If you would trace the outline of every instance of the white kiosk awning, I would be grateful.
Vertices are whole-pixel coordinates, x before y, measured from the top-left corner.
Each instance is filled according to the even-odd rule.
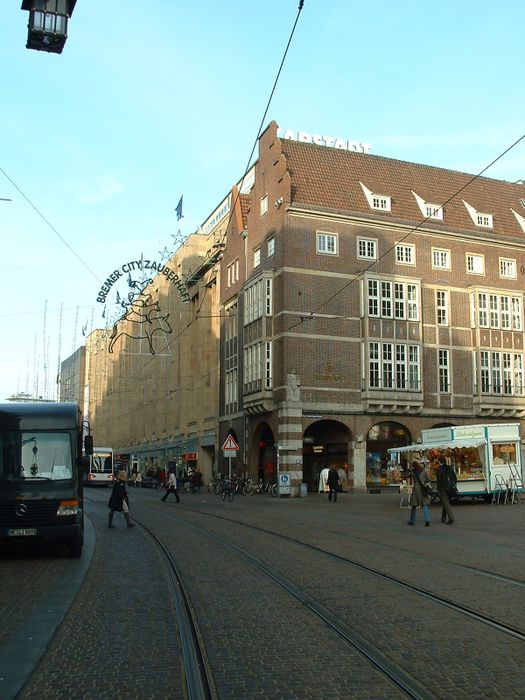
[[[430,443],[422,443],[389,449],[388,452],[393,453],[397,452],[401,453],[408,452],[423,451],[431,449],[451,449],[465,447],[477,447],[486,445],[487,441],[483,438],[471,438],[469,439],[462,439],[438,441]]]

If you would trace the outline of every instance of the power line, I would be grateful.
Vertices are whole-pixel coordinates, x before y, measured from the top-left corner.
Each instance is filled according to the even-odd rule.
[[[407,239],[431,218],[430,215],[424,218],[391,246],[380,256],[369,264],[349,281],[338,290],[328,297],[313,310],[304,314],[298,322],[289,326],[287,332],[296,328],[306,321],[311,320],[318,311],[324,307],[340,294],[362,278],[364,274],[374,267],[379,262],[394,250],[397,245]],[[474,175],[460,188],[441,204],[439,208],[443,209],[448,204],[480,177],[491,167],[525,139],[524,133],[478,173]],[[348,318],[341,316],[334,316],[330,315],[331,318]]]
[[[0,170],[3,174],[38,215],[57,236],[61,241],[80,262],[93,277],[99,282],[101,281],[97,275],[58,231],[51,223],[31,200],[5,171],[1,166]]]

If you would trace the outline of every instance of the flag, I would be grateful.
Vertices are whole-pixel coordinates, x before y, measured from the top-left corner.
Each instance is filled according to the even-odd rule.
[[[87,329],[87,324],[88,326],[87,321],[84,326],[82,328],[82,335],[85,337]]]
[[[120,295],[117,289],[117,304],[119,304],[121,300]]]
[[[183,204],[183,197],[182,195],[179,201],[175,210],[177,216],[177,220],[179,220],[184,217],[183,216],[182,210]]]

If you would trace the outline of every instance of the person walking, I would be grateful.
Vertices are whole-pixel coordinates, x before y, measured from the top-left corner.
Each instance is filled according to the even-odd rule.
[[[129,499],[126,487],[126,483],[127,475],[125,470],[120,470],[113,487],[108,503],[108,508],[110,509],[108,521],[108,528],[114,528],[113,520],[115,511],[123,513],[128,528],[134,527],[135,524],[131,521],[129,503]]]
[[[192,493],[200,493],[203,481],[202,472],[197,464],[193,471],[193,474],[191,479]]]
[[[457,477],[453,468],[449,466],[444,456],[441,460],[440,465],[436,473],[437,477],[437,488],[442,506],[441,522],[451,524],[454,522],[454,516],[450,504],[450,498],[454,497],[457,493]]]
[[[408,525],[415,525],[417,512],[417,507],[422,507],[424,516],[425,526],[430,526],[430,519],[429,506],[431,499],[430,493],[431,481],[427,472],[419,462],[413,461],[411,467],[413,484],[409,502],[411,509]]]
[[[339,487],[340,481],[339,473],[335,467],[331,466],[329,469],[327,477],[326,482],[329,488],[328,496],[328,500],[331,501],[337,502],[337,495]]]
[[[177,481],[175,473],[171,472],[169,476],[168,482],[166,486],[166,492],[161,500],[165,501],[170,493],[174,493],[176,498],[176,502],[180,502],[178,491]]]

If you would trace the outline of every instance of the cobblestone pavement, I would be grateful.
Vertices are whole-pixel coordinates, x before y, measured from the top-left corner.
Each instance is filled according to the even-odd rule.
[[[439,522],[440,508],[432,506],[432,526],[425,529],[420,516],[415,528],[406,527],[407,511],[399,508],[399,494],[342,494],[335,505],[319,494],[293,500],[261,496],[239,497],[229,504],[207,493],[181,495],[181,504],[160,502],[160,492],[133,488],[131,495],[134,515],[164,537],[181,568],[195,608],[221,698],[395,698],[399,695],[333,632],[313,619],[310,613],[249,564],[198,531],[196,527],[216,532],[255,554],[377,645],[391,660],[407,668],[417,667],[419,680],[438,698],[525,698],[522,643],[445,610],[435,611],[433,605],[345,564],[238,524],[243,522],[303,540],[457,600],[525,629],[523,598],[525,583],[524,505],[461,504],[455,507],[456,521],[452,527]],[[98,537],[93,558],[81,590],[39,664],[20,693],[19,698],[183,698],[181,659],[177,626],[160,559],[140,528],[107,530],[107,492],[87,491],[87,510]],[[4,557],[0,558],[0,610],[7,612],[8,626],[1,629],[1,645],[18,625],[30,620],[32,593],[28,580],[34,561]],[[39,570],[41,588],[52,588],[60,577],[60,559],[45,559]],[[514,582],[475,573],[467,567],[480,568],[519,581]],[[238,521],[232,524],[211,516],[216,515]]]

